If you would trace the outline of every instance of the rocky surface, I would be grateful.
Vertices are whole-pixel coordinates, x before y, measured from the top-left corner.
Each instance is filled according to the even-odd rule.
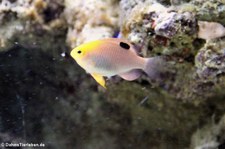
[[[65,14],[68,25],[67,43],[69,44],[71,48],[76,46],[82,43],[92,40],[104,38],[111,37],[118,26],[117,27],[118,13],[119,9],[118,8],[118,3],[115,2],[117,1],[111,0],[107,0],[103,1],[103,0],[98,1],[94,0],[88,0],[84,1],[82,0],[78,0],[75,2],[72,0],[65,0],[65,9],[64,14]]]
[[[89,0],[85,1],[61,0],[1,0],[0,5],[0,86],[0,142],[13,142],[44,143],[49,148],[59,149],[63,148],[96,149],[106,148],[113,149],[127,148],[134,149],[144,149],[148,148],[157,149],[182,149],[186,148],[195,149],[222,149],[224,145],[224,133],[225,96],[224,91],[225,83],[225,63],[224,38],[206,40],[198,38],[199,25],[197,21],[213,21],[224,25],[225,2],[221,1],[189,0],[180,1],[172,0],[161,0],[157,1],[149,0]],[[116,77],[108,82],[108,89],[104,90],[87,74],[81,69],[69,55],[70,49],[86,41],[107,37],[117,36],[118,32],[120,37],[128,39],[134,44],[140,54],[146,57],[156,56],[160,55],[166,57],[170,76],[166,75],[163,83],[158,84],[144,75],[138,80],[131,82],[124,81]]]
[[[225,148],[225,144],[224,141],[225,137],[224,133],[225,129],[225,118],[224,115],[218,123],[215,122],[214,117],[212,117],[212,121],[210,122],[202,128],[197,131],[192,137],[192,142],[191,147],[197,149],[206,149],[204,148],[211,149],[217,148],[221,149]]]
[[[44,1],[42,0],[11,0],[13,1],[7,0],[2,0],[0,3],[0,51],[4,51],[11,48],[16,44],[20,44],[27,47],[33,47],[37,46],[46,47],[47,50],[49,46],[53,48],[58,48],[48,44],[53,41],[57,38],[62,38],[66,31],[65,21],[62,17],[62,12],[63,14],[64,8],[63,1],[57,0],[59,1],[49,0]],[[51,41],[49,42],[42,42],[44,41]],[[49,38],[53,36],[54,38]]]
[[[225,2],[222,0],[191,0],[190,3],[193,7],[191,8],[194,8],[196,13],[196,17],[200,20],[207,21],[218,22],[224,25],[225,24],[225,20],[224,18],[225,14],[224,9],[225,11]]]

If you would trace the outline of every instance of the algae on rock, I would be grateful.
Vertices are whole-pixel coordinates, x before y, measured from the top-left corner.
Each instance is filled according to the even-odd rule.
[[[49,43],[46,42],[46,38],[53,40],[55,40],[50,37],[58,36],[58,38],[63,35],[66,29],[65,22],[62,18],[63,7],[62,4],[62,0],[56,0],[58,1],[50,0],[20,0],[12,1],[6,0],[2,0],[0,3],[0,34],[1,32],[0,39],[0,51],[4,51],[11,48],[17,44],[21,44],[21,45],[29,47],[33,47],[40,43],[43,48],[45,45],[48,50]]]

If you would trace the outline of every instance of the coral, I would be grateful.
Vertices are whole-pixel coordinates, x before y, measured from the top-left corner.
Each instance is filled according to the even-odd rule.
[[[225,78],[224,73],[225,75],[225,52],[224,48],[225,44],[224,39],[222,40],[217,40],[209,42],[207,42],[203,48],[201,48],[196,56],[195,61],[198,82],[199,85],[197,89],[198,91],[202,90],[204,94],[205,95],[209,94],[207,95],[213,96],[213,94],[222,94],[222,96],[224,92],[223,90],[225,86],[224,82]],[[211,91],[209,92],[205,92],[210,89]]]
[[[196,14],[196,16],[199,20],[206,21],[218,22],[224,25],[225,25],[225,2],[222,0],[191,0],[190,3],[195,10]]]
[[[126,0],[120,2],[121,8],[126,13],[121,15],[128,17],[125,19],[121,18],[122,26],[121,30],[122,36],[129,39],[135,46],[139,48],[140,52],[146,57],[158,55],[169,56],[168,66],[170,75],[165,74],[166,77],[163,84],[165,89],[169,94],[176,95],[176,98],[180,98],[184,100],[189,100],[195,99],[196,102],[213,96],[213,92],[204,92],[210,88],[220,94],[223,87],[223,68],[219,67],[217,72],[220,72],[221,78],[216,76],[217,80],[217,83],[212,83],[209,78],[204,81],[197,77],[201,73],[199,69],[205,69],[200,65],[196,71],[193,64],[199,65],[197,64],[200,62],[194,61],[195,54],[198,58],[202,51],[203,50],[197,51],[204,45],[204,41],[199,40],[200,37],[208,40],[224,36],[224,28],[221,24],[213,22],[205,22],[197,20],[198,17],[197,12],[183,11],[187,4],[181,4],[181,6],[175,7],[166,7],[154,1],[141,1],[140,3],[136,3],[135,7],[129,4],[125,6]],[[206,45],[211,43],[214,41],[207,41]],[[192,1],[189,6],[195,8],[192,4]],[[217,58],[223,59],[223,55]],[[212,54],[208,57],[212,58]],[[187,78],[183,81],[183,77]],[[225,63],[222,60],[221,64]],[[214,48],[218,50],[218,47]],[[185,83],[185,86],[181,85]]]
[[[63,27],[64,23],[63,19],[59,17],[63,11],[61,3],[61,0],[56,1],[46,0],[48,1],[40,0],[18,0],[12,1],[6,0],[2,0],[0,3],[0,34],[1,32],[0,41],[0,50],[3,51],[13,46],[18,43],[29,46],[30,42],[34,42],[36,40],[42,41],[42,37],[41,39],[39,35],[45,32],[44,36],[51,36],[52,33],[57,34],[62,34],[66,28]]]
[[[144,3],[142,3],[133,8],[128,17],[127,20],[123,20],[121,31],[123,36],[127,38],[132,42],[143,49],[144,56],[147,52],[147,51],[151,50],[150,54],[153,55],[157,54],[170,55],[179,54],[177,55],[188,56],[194,52],[193,42],[197,34],[197,23],[195,18],[192,14],[187,12],[179,13],[175,11],[169,11],[169,9],[157,3],[147,1]],[[121,6],[121,10],[125,7]]]
[[[225,145],[224,144],[225,134],[224,136],[225,128],[225,117],[224,115],[218,123],[215,123],[213,117],[211,122],[212,123],[210,123],[206,125],[202,128],[198,130],[194,133],[192,137],[191,148],[194,149],[203,149],[207,148],[214,149],[220,149],[224,148]]]
[[[159,15],[157,19],[154,20],[155,27],[154,28],[156,35],[159,35],[171,39],[169,38],[174,38],[175,34],[177,36],[182,36],[182,34],[187,34],[192,35],[196,33],[197,31],[197,25],[196,20],[192,14],[187,12],[183,14],[179,14],[175,12],[171,12],[169,13],[164,13]]]
[[[75,4],[73,0],[65,0],[65,8],[66,6],[65,13],[66,19],[69,26],[67,38],[67,41],[71,48],[75,47],[75,46],[80,44],[91,40],[103,38],[110,37],[114,34],[114,31],[117,26],[118,7],[114,1],[108,0],[104,1],[104,0],[97,1],[93,0],[89,0],[85,1],[81,0],[77,0]],[[92,15],[95,14],[94,16]],[[92,33],[97,33],[95,34]]]
[[[215,41],[206,43],[204,47],[201,49],[196,57],[196,65],[198,74],[200,78],[206,78],[204,79],[215,78],[216,80],[216,76],[221,75],[219,74],[225,73],[225,40],[219,40]]]

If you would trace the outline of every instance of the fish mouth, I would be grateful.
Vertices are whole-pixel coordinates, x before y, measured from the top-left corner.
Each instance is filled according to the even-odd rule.
[[[74,51],[75,53],[74,49],[70,52],[70,56],[75,60],[76,60],[75,54]]]

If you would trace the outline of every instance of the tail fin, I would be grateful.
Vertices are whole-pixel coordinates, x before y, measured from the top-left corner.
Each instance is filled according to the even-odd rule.
[[[146,63],[144,69],[144,71],[152,81],[161,83],[168,78],[169,70],[166,59],[164,57],[158,56],[159,57],[145,58]]]

